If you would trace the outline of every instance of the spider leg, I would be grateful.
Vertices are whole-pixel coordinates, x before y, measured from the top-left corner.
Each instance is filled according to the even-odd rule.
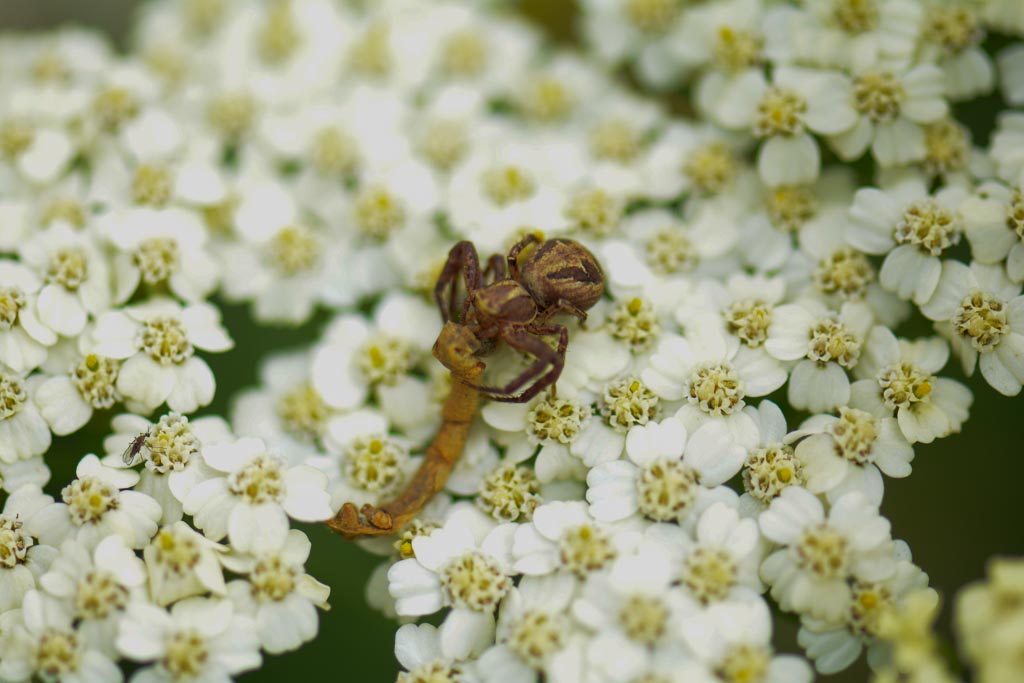
[[[534,323],[526,327],[526,331],[534,335],[559,335],[559,342],[556,353],[564,356],[567,348],[568,340],[568,330],[564,325],[558,324],[553,324],[541,325]]]
[[[536,319],[537,323],[541,324],[545,323],[554,316],[560,313],[568,313],[576,317],[582,325],[587,320],[587,312],[578,307],[565,299],[559,299],[556,303],[542,310],[538,315]]]
[[[494,254],[488,259],[486,267],[484,271],[484,280],[489,283],[493,283],[506,277],[506,271],[505,266],[506,262],[506,258],[498,254]]]
[[[520,254],[528,245],[542,243],[542,238],[536,233],[529,233],[510,249],[507,258],[509,276],[513,279],[519,280],[519,269],[518,258]]]
[[[564,366],[565,352],[568,341],[568,331],[563,325],[533,326],[529,329],[517,328],[504,328],[499,335],[510,346],[533,355],[537,360],[518,376],[503,387],[493,387],[473,386],[481,394],[493,400],[503,402],[525,403],[556,382]],[[559,334],[559,343],[557,351],[553,349],[535,334]],[[532,380],[536,380],[524,390],[519,391]]]
[[[473,244],[468,241],[461,241],[450,249],[448,258],[435,286],[434,293],[435,301],[445,321],[454,320],[456,308],[455,304],[458,276],[461,271],[467,294],[471,293],[482,286],[482,275],[480,271],[479,258]],[[446,290],[448,294],[448,302],[445,301]]]

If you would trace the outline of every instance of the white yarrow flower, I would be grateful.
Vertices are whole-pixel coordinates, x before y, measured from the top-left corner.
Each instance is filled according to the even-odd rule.
[[[327,478],[323,473],[307,465],[288,466],[279,456],[268,452],[263,440],[246,437],[230,443],[213,444],[203,450],[203,460],[219,474],[194,486],[184,499],[184,512],[193,516],[193,523],[212,540],[219,541],[228,535],[232,548],[242,552],[258,552],[279,547],[288,533],[289,517],[303,521],[323,521],[333,516],[326,490]]]
[[[232,348],[233,342],[221,325],[219,312],[209,304],[193,304],[183,308],[168,299],[153,299],[141,305],[105,313],[98,318],[89,336],[92,350],[107,357],[122,360],[116,386],[123,396],[147,413],[166,402],[171,410],[187,414],[211,402],[215,387],[215,378],[206,362],[194,354],[196,348],[219,353]]]
[[[148,603],[132,603],[122,621],[117,641],[117,649],[123,656],[147,666],[135,675],[156,683],[171,683],[187,676],[194,679],[229,680],[232,675],[257,668],[262,662],[254,623],[252,618],[235,613],[231,602],[220,599],[189,598],[175,604],[169,612]]]
[[[762,563],[761,576],[771,587],[771,594],[782,608],[826,620],[837,621],[842,615],[851,597],[850,578],[860,581],[880,581],[891,575],[895,567],[891,554],[890,523],[859,493],[850,493],[836,500],[827,515],[820,501],[805,489],[790,486],[781,493],[759,517],[760,528],[766,538],[781,545]]]
[[[304,569],[311,547],[309,539],[300,531],[293,529],[288,532],[281,547],[246,558],[232,569],[246,573],[248,580],[231,581],[227,588],[240,613],[250,615],[255,619],[256,629],[262,648],[269,653],[275,654],[295,649],[316,636],[318,628],[317,608],[328,609],[327,600],[331,589],[307,574]]]

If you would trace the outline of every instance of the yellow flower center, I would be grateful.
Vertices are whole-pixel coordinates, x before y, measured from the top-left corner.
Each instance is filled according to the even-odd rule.
[[[258,560],[249,577],[252,588],[253,597],[259,602],[277,602],[283,600],[295,590],[295,582],[298,572],[284,561],[279,555],[272,555]]]
[[[753,32],[728,26],[720,26],[717,30],[712,48],[712,63],[720,69],[729,73],[736,73],[757,65],[761,60],[761,52],[764,42],[760,36]]]
[[[725,599],[736,582],[737,569],[736,564],[731,555],[720,549],[700,547],[695,550],[685,560],[681,576],[682,581],[696,598],[705,604]]]
[[[297,275],[311,271],[319,264],[322,250],[321,243],[316,234],[309,228],[302,225],[292,225],[280,229],[269,242],[267,247],[269,260],[279,273],[285,277]]]
[[[680,460],[661,457],[654,460],[642,468],[637,482],[638,504],[640,512],[650,519],[659,522],[678,521],[695,500],[699,485],[699,477],[696,471],[686,466]]]
[[[785,487],[803,484],[802,464],[795,456],[793,449],[789,445],[773,444],[753,450],[745,465],[743,472],[744,489],[759,501],[766,504],[779,495]]]
[[[807,357],[821,364],[835,362],[847,369],[852,369],[859,359],[862,343],[861,339],[840,322],[830,319],[822,319],[810,330]]]
[[[72,632],[67,632],[48,627],[38,638],[33,655],[33,665],[40,679],[44,681],[59,681],[68,675],[78,671],[81,657],[81,648],[77,636]]]
[[[938,175],[966,168],[969,161],[970,151],[970,143],[967,130],[964,126],[951,119],[947,119],[923,125],[926,153],[924,163],[929,174]]]
[[[771,652],[764,646],[745,643],[731,645],[729,650],[716,669],[717,673],[725,683],[757,683],[764,680],[771,662]]]
[[[925,39],[941,47],[945,53],[952,55],[958,54],[978,43],[983,36],[976,11],[966,6],[954,6],[932,5],[927,10],[923,32]]]
[[[281,396],[277,403],[277,412],[285,428],[290,434],[306,441],[312,441],[321,434],[324,424],[329,415],[329,408],[315,388],[308,382],[303,382]]]
[[[26,302],[25,296],[19,288],[11,286],[0,286],[0,330],[9,330],[16,324],[20,310],[25,306]]]
[[[696,190],[703,194],[718,194],[732,184],[739,171],[739,163],[733,152],[722,142],[714,141],[705,144],[693,152],[684,164],[684,171],[691,180]]]
[[[536,190],[536,184],[531,174],[525,169],[512,165],[504,165],[490,168],[483,172],[481,179],[484,192],[495,204],[502,207],[515,202],[526,200],[533,196]]]
[[[665,634],[668,623],[669,611],[663,601],[657,597],[640,594],[636,594],[627,598],[622,605],[618,614],[618,622],[624,633],[633,641],[645,645],[653,645]]]
[[[257,104],[253,97],[246,92],[229,92],[216,95],[209,103],[207,111],[207,117],[211,125],[223,136],[230,139],[238,139],[250,129],[255,121]]]
[[[612,336],[623,341],[635,352],[642,352],[652,347],[661,330],[660,322],[654,312],[652,305],[647,301],[638,297],[620,301],[610,315],[607,323]]]
[[[108,511],[119,508],[118,490],[94,476],[84,476],[74,481],[62,490],[62,499],[68,505],[71,521],[76,525],[80,526],[99,522]]]
[[[125,123],[135,118],[140,110],[139,102],[129,90],[115,86],[111,86],[104,89],[99,92],[93,102],[93,109],[101,127],[106,130],[113,132],[118,130]]]
[[[644,425],[658,416],[660,398],[636,376],[627,376],[607,384],[602,398],[600,409],[612,428],[619,432],[625,432],[635,425]]]
[[[906,209],[894,232],[894,238],[898,244],[913,244],[933,256],[937,256],[959,240],[958,223],[956,215],[933,200],[930,199],[916,202]]]
[[[413,367],[415,359],[413,346],[401,338],[385,335],[379,335],[362,349],[357,358],[358,367],[369,382],[389,385],[393,385]]]
[[[578,192],[572,196],[565,211],[566,216],[572,224],[573,229],[592,237],[603,237],[612,232],[620,223],[625,207],[623,202],[600,188],[590,188]]]
[[[880,373],[877,380],[882,392],[883,400],[890,409],[908,408],[918,403],[929,401],[934,387],[935,377],[927,373],[914,364],[907,362],[901,362],[884,368]]]
[[[597,158],[624,164],[634,160],[639,155],[644,143],[642,133],[627,121],[620,118],[608,118],[600,122],[589,131],[589,143],[592,154]]]
[[[548,395],[533,404],[526,416],[526,430],[528,439],[533,443],[549,443],[556,442],[564,444],[572,443],[577,438],[590,414],[589,408],[571,400]]]
[[[209,653],[202,635],[196,631],[189,629],[173,633],[168,639],[165,645],[164,667],[174,680],[182,680],[196,677],[201,674],[209,658]]]
[[[265,453],[258,455],[242,468],[230,474],[228,478],[228,487],[231,492],[253,505],[271,502],[280,502],[285,496],[285,470],[280,460]]]
[[[139,270],[143,281],[151,286],[167,281],[177,270],[180,262],[180,254],[177,241],[169,237],[154,237],[142,241],[132,255],[133,262]]]
[[[831,18],[834,24],[847,33],[854,35],[863,33],[872,30],[878,25],[879,17],[879,11],[876,0],[835,0],[832,10]]]
[[[799,565],[804,569],[814,574],[820,579],[840,579],[847,576],[849,559],[847,540],[841,533],[824,523],[820,523],[805,530],[795,546]]]
[[[152,426],[144,441],[146,468],[160,474],[184,470],[200,449],[200,442],[189,425],[187,417],[174,414],[169,414],[161,417],[158,423]]]
[[[35,539],[23,529],[23,523],[19,518],[0,515],[0,569],[9,569],[26,562],[28,550],[35,544]]]
[[[131,189],[133,201],[137,204],[159,208],[169,203],[172,197],[174,184],[174,179],[171,173],[167,168],[142,163],[136,170],[132,183]]]
[[[471,78],[481,76],[487,64],[488,52],[487,45],[478,33],[470,30],[462,30],[449,36],[441,48],[441,67],[444,72],[456,77]]]
[[[408,459],[408,454],[400,445],[383,435],[358,436],[347,445],[344,470],[347,477],[355,486],[373,493],[389,491],[400,485],[403,477],[402,469]]]
[[[452,604],[457,607],[484,613],[492,613],[501,600],[512,587],[512,582],[500,569],[493,559],[474,551],[454,560],[444,567],[441,573],[442,584]]]
[[[257,50],[261,58],[268,64],[275,65],[283,63],[292,57],[301,44],[302,40],[290,3],[286,0],[275,0],[267,7],[262,25],[256,34]]]
[[[866,255],[850,247],[841,247],[819,262],[812,274],[812,279],[819,292],[830,295],[838,295],[845,299],[859,298],[864,295],[867,285],[874,280],[874,270]]]
[[[677,0],[627,0],[625,7],[626,15],[632,24],[643,32],[655,34],[667,31],[681,12],[681,3]]]
[[[386,188],[378,186],[371,186],[362,190],[356,198],[354,206],[354,213],[355,225],[362,234],[369,238],[380,241],[385,240],[405,223],[406,217],[405,209],[400,199],[389,192]]]
[[[62,247],[51,253],[45,276],[47,282],[58,284],[70,291],[76,291],[80,286],[88,278],[89,272],[87,256],[84,250],[78,247]]]
[[[97,620],[104,619],[111,614],[123,609],[128,603],[129,595],[128,589],[120,583],[114,575],[106,571],[94,569],[86,574],[78,583],[73,603],[75,615],[80,618],[88,620]]]
[[[542,122],[552,122],[564,119],[570,114],[574,106],[574,100],[571,90],[564,85],[562,81],[553,75],[541,74],[531,81],[520,95],[520,107],[526,117]]]
[[[709,415],[716,417],[730,415],[744,408],[745,384],[730,362],[712,362],[703,364],[695,369],[688,382],[688,401]]]
[[[728,330],[751,348],[760,347],[767,338],[773,315],[773,306],[758,299],[747,298],[732,302],[722,313]]]
[[[873,450],[878,436],[878,421],[873,415],[867,412],[842,406],[839,410],[839,419],[831,425],[829,429],[835,444],[835,451],[838,456],[856,465],[864,465],[873,462],[876,456]]]
[[[20,378],[14,375],[5,373],[0,370],[0,420],[5,420],[10,418],[17,414],[28,399],[28,394]]]
[[[163,366],[180,365],[193,356],[194,350],[184,326],[178,318],[167,316],[155,316],[145,321],[140,330],[137,343],[138,348]]]
[[[885,122],[893,120],[899,115],[901,105],[906,98],[906,93],[902,85],[893,74],[886,72],[870,72],[855,78],[853,90],[853,103],[856,110],[875,122]]]
[[[962,301],[951,322],[958,333],[967,338],[973,348],[979,352],[991,352],[1010,330],[1004,302],[991,293],[973,290]]]
[[[349,56],[349,65],[354,72],[372,78],[382,78],[387,76],[392,68],[391,37],[390,28],[383,22],[370,25],[362,35],[358,37],[350,49]]]
[[[565,636],[569,630],[564,616],[555,613],[539,610],[528,610],[514,623],[506,645],[528,665],[540,671],[550,656],[565,647]]]
[[[566,530],[559,540],[560,561],[564,567],[581,579],[586,577],[589,573],[600,570],[607,565],[616,557],[617,553],[610,536],[600,528],[586,524]]]
[[[759,103],[753,131],[756,136],[761,138],[779,135],[789,137],[804,131],[803,115],[807,109],[807,102],[794,91],[773,86],[766,91]]]
[[[507,463],[500,466],[485,477],[480,485],[477,500],[478,506],[499,522],[528,521],[532,516],[534,509],[542,502],[539,496],[540,483],[532,469],[517,466],[511,463]]]
[[[70,378],[71,382],[79,392],[84,400],[97,410],[108,409],[122,398],[116,388],[116,382],[120,367],[120,361],[88,353],[73,369]]]

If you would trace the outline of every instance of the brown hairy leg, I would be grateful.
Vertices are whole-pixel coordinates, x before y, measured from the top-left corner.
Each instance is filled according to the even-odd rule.
[[[484,282],[480,268],[479,259],[475,246],[470,241],[460,241],[451,249],[434,290],[434,298],[445,322],[455,318],[458,277],[462,272],[464,284],[468,294],[480,288]],[[448,302],[445,301],[445,293],[448,289]]]
[[[492,283],[506,278],[506,262],[505,257],[499,254],[494,254],[488,258],[487,264],[484,270],[484,281],[487,283]]]
[[[533,355],[537,360],[514,379],[503,387],[474,386],[473,388],[489,399],[503,402],[526,403],[557,380],[563,368],[568,339],[568,329],[559,324],[532,325],[525,330],[515,328],[502,330],[500,336],[510,346]],[[558,349],[553,349],[536,335],[559,334]],[[525,391],[517,393],[533,379],[537,378]]]

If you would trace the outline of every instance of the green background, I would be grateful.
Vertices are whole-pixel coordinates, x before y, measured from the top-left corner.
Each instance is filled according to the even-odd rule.
[[[946,598],[941,625],[945,638],[950,636],[950,598],[960,586],[983,576],[990,555],[1024,555],[1024,532],[1022,528],[1024,497],[1024,428],[1024,399],[1000,397],[977,376],[965,382],[975,391],[975,402],[963,433],[917,449],[912,476],[902,480],[887,479],[883,511],[893,522],[893,535],[909,542],[916,560],[929,574],[933,585]],[[322,615],[319,638],[294,653],[268,658],[263,669],[240,677],[251,683],[307,676],[375,683],[394,681],[397,669],[392,653],[395,625],[368,608],[363,597],[366,580],[379,559],[345,543],[321,527],[307,527],[314,548],[307,570],[332,587],[331,611]],[[269,329],[254,327],[244,307],[225,307],[225,322],[238,346],[230,353],[206,357],[222,384],[214,403],[204,413],[227,414],[231,390],[255,384],[259,361],[270,351],[308,343],[315,338],[324,317],[298,329]],[[0,0],[0,29],[46,28],[71,21],[100,27],[122,41],[137,0]],[[48,456],[58,486],[72,479],[74,464],[84,453],[97,450],[108,421],[99,419],[86,432],[56,441]],[[523,0],[518,7],[560,40],[571,40],[574,7],[567,0]],[[980,143],[984,145],[1001,102],[994,96],[971,104],[958,113]],[[779,649],[795,651],[795,622],[790,616],[779,615]],[[867,670],[862,663],[828,680],[853,683],[866,680]],[[902,332],[924,333],[928,330],[919,319]],[[959,377],[955,361],[946,373]],[[224,378],[232,378],[231,386],[223,387]]]

